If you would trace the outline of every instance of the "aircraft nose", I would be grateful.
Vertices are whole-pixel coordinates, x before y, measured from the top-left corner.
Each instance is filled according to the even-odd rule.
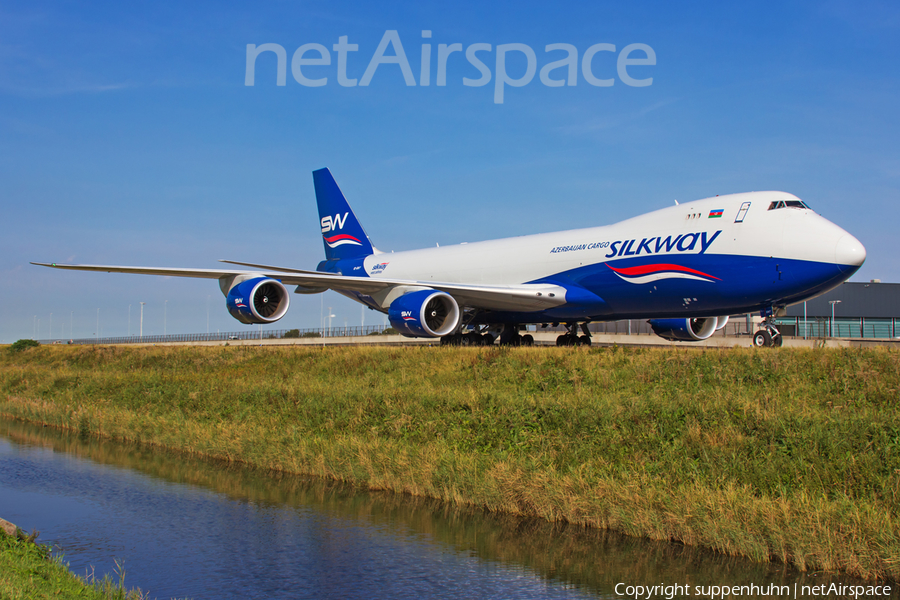
[[[866,258],[866,251],[864,246],[853,236],[849,234],[845,234],[839,238],[835,246],[835,262],[842,271],[855,271],[862,265]]]

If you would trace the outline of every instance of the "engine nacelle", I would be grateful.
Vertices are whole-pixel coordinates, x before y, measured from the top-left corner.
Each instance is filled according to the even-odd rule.
[[[246,324],[265,324],[275,322],[285,315],[289,307],[289,295],[287,289],[280,281],[265,277],[239,276],[231,281],[226,293],[226,306],[230,314],[239,321]]]
[[[672,341],[696,341],[708,339],[717,330],[721,329],[728,321],[728,316],[723,317],[680,318],[666,319],[655,319],[649,321],[654,333],[662,338]]]
[[[392,327],[405,337],[440,337],[454,332],[458,327],[461,313],[458,305],[454,298],[447,293],[431,289],[425,289],[404,294],[393,301],[388,310],[388,316]]]

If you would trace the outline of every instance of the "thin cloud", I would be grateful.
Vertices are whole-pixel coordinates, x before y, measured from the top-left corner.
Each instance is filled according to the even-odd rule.
[[[669,99],[660,101],[630,113],[593,118],[586,122],[556,128],[553,130],[566,135],[583,135],[605,130],[616,128],[631,123],[640,119],[650,113],[675,103],[680,99]]]
[[[54,86],[35,86],[0,83],[0,91],[10,94],[26,97],[54,97],[67,95],[90,94],[100,94],[138,88],[139,84],[127,83],[73,83]]]

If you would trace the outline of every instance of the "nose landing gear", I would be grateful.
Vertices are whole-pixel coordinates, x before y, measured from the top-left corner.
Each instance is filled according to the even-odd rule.
[[[753,337],[752,342],[755,347],[779,347],[783,345],[783,338],[780,332],[776,326],[773,318],[770,316],[765,318],[760,325],[764,328],[756,332]]]

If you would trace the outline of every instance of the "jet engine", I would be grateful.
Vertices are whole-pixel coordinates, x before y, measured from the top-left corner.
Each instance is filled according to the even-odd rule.
[[[247,276],[234,277],[231,281],[225,280],[219,283],[226,295],[226,307],[230,314],[239,321],[245,324],[265,324],[275,322],[285,315],[289,306],[289,295],[284,285],[279,281],[271,278]]]
[[[455,299],[447,293],[431,289],[424,289],[405,294],[395,299],[391,304],[388,310],[388,316],[392,327],[406,337],[441,337],[456,331],[460,320],[461,312]]]
[[[665,319],[655,319],[649,321],[654,333],[662,338],[672,341],[695,341],[708,339],[717,330],[723,328],[728,321],[729,316],[722,317],[679,318]]]

